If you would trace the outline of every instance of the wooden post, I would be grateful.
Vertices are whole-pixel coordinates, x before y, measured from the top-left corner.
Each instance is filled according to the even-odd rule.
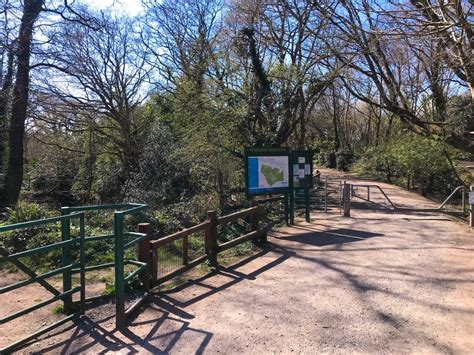
[[[367,186],[367,199],[370,203],[370,186]]]
[[[152,272],[152,251],[149,244],[150,234],[150,223],[139,223],[138,226],[138,232],[148,235],[144,239],[139,242],[138,247],[138,260],[147,264],[146,272],[142,272],[139,276],[140,280],[144,286],[145,291],[149,290],[151,286],[150,284]]]
[[[182,253],[182,261],[183,265],[187,265],[188,263],[188,249],[189,245],[188,240],[189,236],[185,236],[184,238],[183,236]]]
[[[257,212],[253,214],[250,215],[250,221],[251,231],[257,231],[259,228],[259,221],[263,214],[264,207],[260,206]],[[253,240],[255,244],[262,244],[266,242],[267,242],[267,236],[265,232],[265,235],[264,235],[257,240],[255,239]],[[258,205],[257,201],[252,201],[252,202],[251,206],[254,207],[258,206]]]
[[[254,213],[249,215],[249,219],[251,232],[254,231],[258,230],[258,214],[256,213]],[[259,204],[255,201],[251,201],[251,207],[254,207],[258,205]],[[256,245],[260,243],[260,240],[254,239],[251,241]]]
[[[210,264],[215,267],[218,265],[217,260],[217,246],[218,248],[217,241],[217,211],[208,211],[207,216],[210,223],[209,227],[207,228],[205,238],[206,252],[209,258]]]
[[[257,228],[258,226],[258,222],[263,216],[265,212],[265,210],[264,206],[260,206],[260,208],[256,218],[257,220]],[[260,240],[262,244],[267,242],[267,229],[265,229],[265,233],[263,235],[260,239]]]
[[[328,181],[326,177],[325,182],[325,199],[324,201],[325,205],[324,210],[325,208],[325,212],[327,212],[327,205],[328,189]]]
[[[343,213],[344,217],[350,217],[350,201],[351,189],[351,185],[349,184],[344,183],[343,188]]]
[[[474,227],[474,205],[472,203],[471,198],[469,199],[470,207],[470,226],[471,228]],[[470,193],[471,195],[474,191],[474,186],[470,186]]]
[[[153,247],[150,242],[150,250],[151,266],[152,286],[154,286],[156,281],[158,277],[158,248],[153,248]]]

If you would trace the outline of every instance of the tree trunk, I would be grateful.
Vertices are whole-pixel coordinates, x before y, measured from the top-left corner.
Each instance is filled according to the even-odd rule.
[[[7,115],[9,100],[9,96],[10,92],[13,82],[14,60],[14,52],[11,47],[8,52],[7,66],[7,70],[3,81],[1,90],[0,95],[0,177],[3,177],[4,167],[4,163],[6,148],[7,141],[6,137],[7,127],[8,129],[7,120]],[[0,184],[0,193],[1,191],[1,185],[4,184]],[[1,198],[1,192],[0,195]]]
[[[8,153],[8,159],[4,187],[2,203],[6,205],[13,205],[18,201],[23,179],[23,158],[24,149],[23,144],[29,92],[29,80],[31,47],[33,27],[42,9],[43,0],[25,0],[23,13],[18,37],[17,68],[16,81],[14,86],[12,100],[12,107],[9,130]]]
[[[339,150],[341,146],[339,132],[339,122],[338,117],[339,113],[336,92],[334,86],[332,89],[333,110],[333,119],[334,139],[334,147],[335,151]]]

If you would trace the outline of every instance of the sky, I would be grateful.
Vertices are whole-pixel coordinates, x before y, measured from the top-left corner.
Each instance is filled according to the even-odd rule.
[[[131,16],[134,16],[142,14],[144,10],[140,0],[83,0],[85,4],[96,10],[110,10],[114,11]]]

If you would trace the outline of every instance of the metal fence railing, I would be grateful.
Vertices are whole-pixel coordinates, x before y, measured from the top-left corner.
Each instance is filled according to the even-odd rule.
[[[87,206],[69,207],[63,207],[60,212],[64,215],[79,211],[84,213],[86,212],[112,210],[114,218],[113,233],[102,235],[89,235],[84,238],[86,243],[108,240],[113,240],[114,256],[114,261],[97,265],[93,265],[85,266],[85,272],[111,267],[115,267],[114,278],[115,294],[116,316],[116,326],[121,328],[125,323],[125,319],[138,304],[144,301],[144,298],[138,300],[138,303],[132,305],[129,309],[125,310],[125,288],[133,280],[141,275],[148,272],[147,264],[138,260],[131,260],[125,259],[125,251],[133,247],[137,247],[140,242],[148,238],[148,234],[125,230],[124,225],[124,221],[127,216],[133,215],[139,213],[148,207],[142,204],[127,203],[129,204],[116,204]],[[125,265],[132,265],[136,267],[130,274],[125,275]],[[125,238],[132,239],[127,241]]]
[[[0,354],[8,353],[29,341],[75,318],[84,312],[85,292],[85,279],[84,246],[85,239],[84,228],[84,212],[75,212],[67,215],[8,225],[0,226],[0,234],[15,231],[47,225],[61,223],[61,241],[31,249],[9,254],[5,249],[1,250],[0,264],[11,263],[26,274],[30,278],[0,288],[0,295],[16,290],[34,283],[38,283],[51,293],[53,297],[11,314],[3,316],[0,320],[0,325],[7,323],[22,316],[58,301],[63,301],[66,317],[31,334],[1,349]],[[39,275],[24,263],[21,259],[31,257],[57,249],[62,250],[62,265],[54,269]],[[63,286],[61,291],[48,282],[47,279],[62,274]],[[73,219],[79,219],[79,235],[73,239],[70,232],[71,223]],[[72,274],[76,267],[80,275],[80,285],[72,288]],[[73,260],[71,248],[79,244],[79,253],[78,260]],[[73,304],[72,296],[76,293],[80,294],[78,306]]]

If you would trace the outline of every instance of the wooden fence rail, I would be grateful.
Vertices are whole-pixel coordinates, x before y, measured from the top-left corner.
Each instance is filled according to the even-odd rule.
[[[151,275],[151,287],[161,284],[209,260],[211,265],[217,266],[217,257],[218,253],[236,246],[248,240],[254,240],[261,243],[266,242],[266,230],[259,227],[259,221],[264,212],[264,206],[256,206],[254,202],[252,207],[224,216],[218,217],[216,211],[209,211],[207,220],[197,225],[156,240],[143,240],[139,247],[140,252],[139,257],[140,261],[147,263],[149,272]],[[181,255],[182,259],[181,266],[163,275],[158,275],[158,267],[163,260],[159,260],[159,255],[158,251],[162,248],[173,246],[175,241],[182,241],[182,246]],[[250,232],[239,237],[221,244],[218,243],[218,226],[237,222],[241,219],[246,219],[251,228]],[[189,261],[189,236],[204,232],[204,254],[197,257]],[[147,228],[146,233],[151,234]],[[146,232],[144,228],[141,232]]]

